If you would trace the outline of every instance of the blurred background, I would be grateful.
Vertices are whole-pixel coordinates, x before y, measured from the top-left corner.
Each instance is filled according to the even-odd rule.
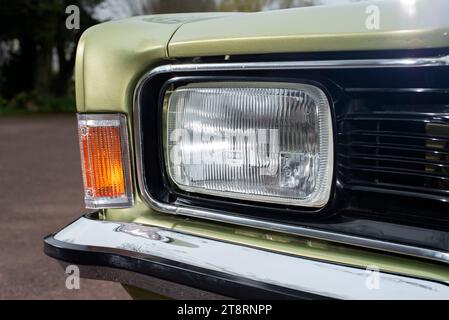
[[[77,42],[82,33],[91,26],[108,20],[124,18],[137,15],[184,12],[217,11],[259,11],[328,4],[338,4],[357,0],[236,0],[121,0],[44,0],[40,1],[24,0],[0,0],[0,114],[12,114],[31,112],[73,112],[75,109],[73,77],[74,62]],[[76,5],[80,10],[80,30],[67,30],[65,23],[67,18],[66,9],[70,5]]]
[[[91,26],[105,21],[137,15],[164,13],[212,11],[256,11],[352,2],[357,0],[128,0],[0,0],[0,299],[124,299],[129,297],[119,284],[81,280],[81,290],[68,290],[65,286],[65,274],[55,261],[45,256],[42,251],[42,237],[56,231],[77,218],[84,212],[75,112],[73,73],[77,41],[83,32]],[[80,10],[80,30],[67,30],[65,23],[67,18],[66,7],[75,4]]]

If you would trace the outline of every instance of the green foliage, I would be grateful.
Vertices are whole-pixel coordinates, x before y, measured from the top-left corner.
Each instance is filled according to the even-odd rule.
[[[2,109],[6,108],[7,104],[7,100],[3,98],[0,96],[0,109]]]
[[[43,113],[76,112],[76,105],[74,97],[70,96],[65,97],[47,96],[42,96],[34,91],[30,92],[22,92],[18,94],[12,99],[9,101],[0,97],[0,115],[11,114]]]
[[[22,92],[17,95],[9,102],[8,107],[18,110],[27,111],[31,111],[31,112],[39,110],[38,109],[38,108],[40,100],[36,92]]]

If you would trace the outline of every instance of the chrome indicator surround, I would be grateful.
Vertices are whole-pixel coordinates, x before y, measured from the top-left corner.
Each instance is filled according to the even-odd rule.
[[[340,299],[449,299],[449,285],[446,283],[393,274],[381,271],[376,274],[380,285],[379,290],[375,290],[366,282],[370,274],[366,269],[312,260],[303,257],[287,255],[195,236],[165,229],[137,224],[98,220],[87,216],[80,218],[54,235],[49,237],[57,241],[56,243],[46,240],[46,245],[71,248],[89,252],[109,253],[132,259],[148,261],[159,259],[176,262],[197,270],[203,270],[203,274],[216,273],[278,287],[319,296]],[[240,257],[232,260],[228,257]]]
[[[382,59],[368,59],[334,60],[265,62],[231,63],[172,64],[159,66],[145,74],[139,81],[134,93],[133,118],[137,176],[138,184],[142,198],[149,207],[159,212],[189,217],[198,218],[250,227],[282,232],[291,234],[373,249],[449,263],[449,252],[367,238],[306,227],[296,226],[280,223],[276,223],[230,214],[223,211],[205,209],[198,207],[177,206],[161,202],[153,198],[146,188],[143,168],[144,168],[142,153],[143,148],[141,114],[141,107],[139,100],[144,84],[158,75],[176,72],[238,71],[263,70],[347,69],[368,68],[416,68],[449,66],[449,56],[439,56],[437,57]]]

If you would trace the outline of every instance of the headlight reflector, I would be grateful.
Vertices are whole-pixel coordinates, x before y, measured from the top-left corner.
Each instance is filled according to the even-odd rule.
[[[167,127],[166,140],[166,154],[168,174],[173,183],[185,191],[249,200],[310,207],[323,207],[329,199],[333,169],[333,147],[331,114],[328,99],[322,90],[314,86],[305,84],[233,82],[235,83],[198,83],[178,88],[172,92],[167,93],[165,118]]]

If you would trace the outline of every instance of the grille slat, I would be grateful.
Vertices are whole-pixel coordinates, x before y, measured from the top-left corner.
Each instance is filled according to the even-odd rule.
[[[373,183],[367,182],[363,180],[353,180],[354,183],[349,186],[349,187],[353,189],[357,189],[358,187],[356,186],[361,186],[375,189],[378,188],[383,188],[391,190],[404,190],[406,191],[424,195],[429,192],[428,188],[412,186],[401,186],[398,189],[399,185],[395,184],[385,183]],[[449,190],[439,190],[438,193],[439,194],[443,196],[449,196]]]
[[[420,165],[434,166],[442,168],[449,168],[449,164],[445,162],[441,161],[429,161],[421,160],[418,158],[412,158],[396,156],[374,156],[367,154],[351,154],[351,156],[344,154],[340,153],[339,156],[348,159],[359,159],[363,160],[382,161],[389,162],[406,163]]]
[[[371,106],[369,110],[351,110],[338,120],[338,167],[345,181],[349,185],[367,186],[387,190],[401,190],[415,192],[425,195],[437,195],[449,198],[449,105],[408,105],[404,103],[403,105],[383,105]]]
[[[417,140],[421,141],[423,140],[428,141],[428,140],[445,142],[449,142],[449,137],[435,136],[427,135],[416,135],[412,133],[407,134],[403,134],[397,133],[390,131],[379,131],[375,132],[363,130],[354,130],[350,132],[340,133],[337,135],[342,136],[350,136],[373,137],[378,137],[398,139],[404,139]]]
[[[441,180],[449,180],[449,175],[446,174],[442,175],[431,174],[424,171],[413,170],[407,169],[400,169],[392,167],[384,167],[378,166],[374,168],[367,166],[360,166],[356,165],[348,166],[341,164],[338,165],[345,169],[356,170],[360,171],[375,172],[391,174],[400,175],[413,175],[415,176],[429,178]]]
[[[340,143],[340,146],[347,147],[359,147],[364,148],[387,149],[402,150],[418,152],[427,153],[438,155],[449,155],[449,149],[442,150],[430,147],[425,147],[419,148],[414,146],[406,147],[402,144],[385,144],[367,143],[359,142],[355,141],[350,143]]]
[[[424,118],[418,118],[409,116],[411,115],[404,114],[403,118],[399,116],[395,117],[383,117],[380,115],[372,116],[372,117],[361,115],[350,116],[346,116],[344,117],[344,121],[374,121],[397,122],[425,122]],[[445,116],[447,117],[435,117],[431,119],[432,123],[439,124],[449,124],[449,116]]]

